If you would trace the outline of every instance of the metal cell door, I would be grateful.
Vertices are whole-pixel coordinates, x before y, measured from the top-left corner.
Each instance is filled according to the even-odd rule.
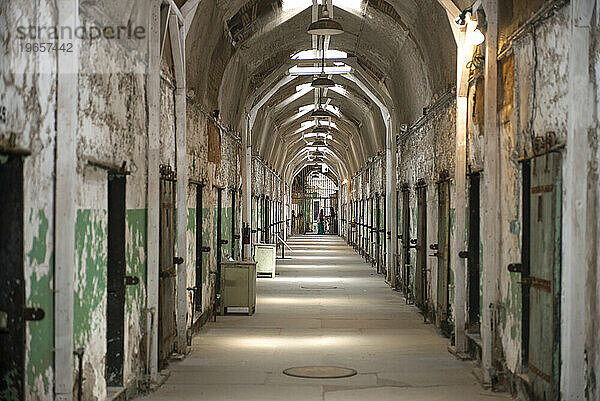
[[[415,287],[416,296],[415,303],[423,312],[426,317],[427,313],[427,269],[426,265],[427,261],[427,215],[426,192],[426,186],[420,183],[417,189],[417,242],[416,247],[417,251],[416,260]]]
[[[438,263],[437,276],[437,304],[436,323],[438,327],[441,327],[445,334],[449,334],[450,328],[448,323],[449,317],[449,275],[450,253],[450,232],[449,228],[450,210],[450,190],[449,192],[450,183],[446,180],[438,183],[438,248],[436,254]]]
[[[467,261],[468,273],[468,290],[469,294],[468,303],[468,323],[469,331],[475,333],[479,333],[480,329],[480,237],[480,174],[476,173],[469,176],[469,208],[468,217],[469,221],[468,230],[468,257]]]
[[[161,172],[160,189],[160,220],[159,241],[160,245],[159,254],[159,343],[159,369],[163,368],[174,349],[174,343],[176,336],[176,312],[175,308],[176,280],[176,267],[174,261],[175,223],[175,187],[176,183],[174,173],[168,168],[162,168]]]
[[[237,245],[239,238],[240,240],[240,235],[235,231],[237,230],[236,223],[237,216],[236,215],[236,191],[232,189],[231,196],[231,235],[230,254],[231,258],[236,259]]]
[[[541,400],[559,400],[560,330],[560,285],[561,263],[561,154],[551,153],[531,160],[530,201],[530,221],[529,275],[523,275],[523,281],[530,289],[529,306],[529,335],[528,370],[534,395]]]
[[[402,258],[402,285],[404,293],[407,299],[409,299],[411,295],[410,256],[410,210],[409,199],[410,195],[408,187],[402,190]]]
[[[203,233],[204,227],[203,220],[204,216],[203,209],[203,195],[204,185],[196,185],[196,225],[195,229],[196,237],[196,248],[195,257],[196,261],[195,278],[194,303],[196,312],[201,312],[203,299],[202,292],[202,285],[205,280],[204,267],[204,254],[210,251],[210,248],[203,245]]]
[[[221,273],[222,251],[222,246],[226,240],[223,240],[222,231],[222,213],[223,215],[222,208],[222,196],[223,188],[216,188],[217,192],[217,207],[216,236],[215,251],[216,261],[215,294],[221,294]]]
[[[380,233],[381,231],[381,217],[380,200],[380,196],[376,195],[374,199],[375,207],[375,217],[374,215],[375,222],[374,226],[375,234],[375,251],[374,256],[376,261],[375,262],[377,268],[377,272],[381,273],[382,264],[381,263],[382,246]]]
[[[125,175],[108,173],[108,233],[107,298],[107,326],[106,375],[107,386],[123,386],[124,337],[126,264],[125,259],[125,217],[126,179]]]
[[[23,167],[22,159],[18,157],[0,155],[0,190],[2,194],[2,200],[0,210],[0,354],[0,396],[9,401],[15,401],[24,399],[25,328],[25,292],[23,262]]]

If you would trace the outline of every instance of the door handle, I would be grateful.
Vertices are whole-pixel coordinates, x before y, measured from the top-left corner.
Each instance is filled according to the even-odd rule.
[[[201,246],[201,251],[204,252],[210,252],[211,248],[207,246],[203,246],[202,248]]]
[[[32,308],[26,307],[28,308],[24,308],[24,319],[27,321],[38,321],[42,320],[45,316],[45,311],[41,308],[32,307]]]
[[[174,257],[173,259],[173,263],[177,265],[182,264],[184,263],[184,259],[181,257]]]
[[[228,240],[221,240],[220,243],[222,245],[224,245],[228,243]]]
[[[514,273],[522,273],[522,264],[520,263],[512,263],[508,265],[508,271]]]
[[[138,285],[140,281],[138,276],[125,276],[125,284],[128,285]]]
[[[460,251],[458,254],[459,258],[465,259],[469,257],[469,252],[467,251]]]

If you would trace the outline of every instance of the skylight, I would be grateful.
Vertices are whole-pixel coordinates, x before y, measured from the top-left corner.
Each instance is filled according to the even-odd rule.
[[[293,75],[318,75],[322,73],[322,67],[306,67],[294,66],[289,69],[289,73]],[[340,66],[327,66],[323,69],[326,75],[334,75],[351,73],[352,69],[349,65],[343,64]]]
[[[296,60],[303,60],[322,59],[322,53],[320,50],[310,49],[308,50],[301,51],[291,56],[291,59]],[[347,53],[339,50],[329,49],[325,52],[325,59],[348,59]]]

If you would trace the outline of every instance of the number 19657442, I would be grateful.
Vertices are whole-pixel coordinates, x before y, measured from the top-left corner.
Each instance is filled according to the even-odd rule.
[[[19,45],[21,52],[35,53],[52,52],[62,51],[63,52],[73,52],[73,43],[64,43],[60,44],[54,43],[50,43],[24,42],[26,43],[21,42]]]

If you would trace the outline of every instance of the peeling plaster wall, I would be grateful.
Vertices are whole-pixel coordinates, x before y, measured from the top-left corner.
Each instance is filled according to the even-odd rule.
[[[0,144],[9,147],[15,146],[31,150],[31,155],[24,158],[24,263],[26,306],[43,308],[46,317],[38,322],[27,322],[25,344],[25,400],[46,400],[52,398],[54,377],[53,360],[54,305],[52,292],[53,286],[54,212],[53,182],[55,142],[56,74],[56,53],[35,53],[21,51],[19,47],[21,41],[16,39],[16,28],[20,26],[56,24],[57,17],[53,1],[24,1],[16,2],[0,2],[0,69],[2,76],[0,80],[0,107],[5,108],[5,121],[0,120]]]
[[[427,246],[438,243],[438,194],[436,182],[440,179],[442,172],[446,171],[450,177],[454,176],[455,168],[456,101],[450,97],[441,104],[411,127],[408,132],[401,137],[398,146],[397,161],[398,189],[407,184],[410,189],[410,232],[411,238],[417,238],[417,199],[415,186],[419,180],[424,180],[427,186],[426,198],[427,208]],[[428,297],[432,307],[436,304],[437,294],[437,274],[438,267],[437,258],[429,256],[430,252],[427,252],[427,269]],[[453,218],[454,214],[455,189],[453,180],[450,186],[450,231],[451,239],[454,234]],[[454,310],[453,278],[454,272],[450,270],[449,293],[450,310]],[[411,278],[415,277],[416,250],[411,250]],[[454,316],[449,316],[452,321]]]
[[[106,396],[106,326],[108,210],[108,171],[88,165],[87,159],[91,158],[116,166],[125,165],[130,174],[126,184],[126,226],[125,230],[126,274],[140,278],[139,285],[126,287],[125,309],[124,360],[123,374],[124,384],[136,386],[135,380],[143,374],[145,363],[146,244],[147,120],[146,106],[144,102],[146,88],[145,65],[136,52],[121,42],[102,41],[81,46],[80,58],[78,134],[77,141],[78,166],[76,173],[76,202],[77,210],[75,246],[76,257],[75,272],[74,347],[84,347],[83,374],[84,378],[83,393],[85,400],[103,400]],[[82,24],[97,24],[108,16],[92,7],[82,9]],[[95,72],[97,63],[121,67],[105,73]],[[168,154],[169,143],[164,141],[161,154]],[[163,102],[164,114],[172,113]]]
[[[188,98],[187,109],[187,135],[188,175],[191,180],[205,184],[202,190],[202,236],[203,246],[208,246],[212,249],[202,255],[203,278],[202,283],[202,313],[212,310],[214,302],[215,276],[210,273],[216,271],[218,195],[218,188],[222,188],[221,221],[221,229],[222,239],[227,240],[227,244],[222,246],[222,260],[227,260],[231,256],[232,226],[233,209],[232,202],[232,191],[236,190],[235,207],[235,225],[236,233],[241,232],[241,143],[233,133],[225,132],[220,121],[212,121],[219,126],[221,161],[217,164],[208,161],[208,121],[212,119],[204,107]],[[187,234],[188,250],[186,261],[188,286],[196,286],[196,213],[196,197],[197,185],[188,185],[188,210]],[[235,247],[235,258],[239,260],[241,245],[238,240]],[[192,293],[188,292],[188,316],[191,316]],[[192,320],[188,317],[188,328]],[[195,319],[200,318],[199,314],[195,314]]]

